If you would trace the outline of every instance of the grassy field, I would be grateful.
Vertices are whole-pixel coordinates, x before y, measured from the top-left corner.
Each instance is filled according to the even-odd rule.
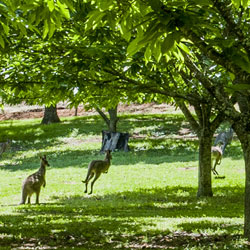
[[[106,128],[100,117],[73,118],[63,119],[60,124],[40,125],[40,120],[4,121],[0,123],[1,142],[9,138],[13,140],[11,151],[3,154],[0,160],[0,249],[148,249],[249,249],[242,235],[243,225],[244,164],[239,142],[235,139],[226,150],[226,154],[217,170],[225,179],[213,179],[214,198],[196,199],[197,190],[198,142],[192,133],[180,136],[181,132],[188,130],[188,125],[184,120],[182,115],[123,115],[119,124],[119,131],[128,132],[134,136],[130,138],[129,144],[131,149],[130,153],[114,152],[111,166],[108,174],[103,174],[94,185],[94,194],[88,195],[84,193],[84,184],[80,182],[85,178],[88,164],[92,159],[103,159],[104,155],[99,154],[101,143],[101,130]],[[21,198],[21,186],[24,179],[39,168],[39,156],[46,154],[51,167],[47,169],[46,177],[47,185],[41,192],[39,205],[18,205]],[[35,195],[30,202],[35,202]]]

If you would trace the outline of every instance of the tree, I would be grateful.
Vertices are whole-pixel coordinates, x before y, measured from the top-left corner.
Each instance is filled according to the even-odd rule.
[[[116,133],[118,119],[117,112],[117,105],[122,100],[122,96],[118,91],[112,90],[112,94],[103,88],[102,83],[116,80],[114,77],[110,79],[106,79],[107,74],[102,69],[102,76],[98,69],[99,65],[116,64],[113,62],[118,61],[118,52],[115,56],[110,50],[111,44],[100,45],[105,36],[100,36],[90,37],[86,43],[86,39],[80,39],[76,32],[72,32],[75,27],[66,23],[64,29],[59,32],[55,32],[54,37],[49,41],[43,41],[38,35],[33,35],[20,41],[13,39],[13,52],[6,55],[4,70],[2,74],[5,77],[3,81],[7,95],[3,95],[6,102],[16,102],[24,100],[30,103],[53,105],[61,100],[69,99],[74,107],[82,103],[86,103],[89,108],[96,108],[106,123],[110,132]],[[46,113],[52,108],[45,107],[45,116],[42,123],[48,123]],[[109,118],[106,115],[100,108],[104,107],[108,110]],[[119,57],[124,59],[124,54],[119,53]],[[105,35],[110,31],[104,29]],[[15,98],[10,98],[10,95],[15,96]],[[89,47],[90,42],[93,45]],[[95,61],[98,57],[98,63]],[[95,43],[99,44],[98,48]],[[58,116],[55,120],[58,121]]]
[[[57,109],[56,105],[54,106],[55,105],[51,105],[49,106],[45,106],[45,109],[43,118],[41,123],[44,124],[56,123],[60,122],[60,120],[57,114]]]
[[[91,2],[97,6],[96,10],[89,15],[87,27],[91,28],[94,26],[103,25],[108,22],[111,27],[119,27],[122,33],[130,43],[127,51],[130,56],[146,46],[144,57],[146,61],[150,61],[152,55],[158,62],[163,55],[168,62],[172,57],[176,57],[183,62],[183,67],[187,67],[190,71],[192,76],[197,79],[210,96],[214,98],[216,109],[224,114],[231,123],[241,143],[244,155],[246,173],[245,194],[245,217],[244,232],[246,237],[250,240],[250,137],[249,133],[250,103],[249,81],[250,77],[250,61],[249,20],[248,1],[243,1],[235,0],[173,1],[169,3],[159,0],[146,2],[138,0],[133,2],[127,1],[108,1],[104,3],[100,0]],[[217,75],[222,71],[226,73],[230,80],[226,82],[219,79],[213,79],[205,78],[201,68],[198,63],[199,59],[192,51],[197,51],[198,55],[205,55],[218,66]],[[136,38],[130,40],[132,32],[136,32]],[[240,110],[237,110],[233,104],[238,103]]]

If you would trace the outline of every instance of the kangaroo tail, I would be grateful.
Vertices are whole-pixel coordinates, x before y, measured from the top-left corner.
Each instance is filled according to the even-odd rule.
[[[22,205],[20,204],[25,204],[27,196],[27,194],[25,190],[22,190],[22,195],[21,202],[18,204]]]

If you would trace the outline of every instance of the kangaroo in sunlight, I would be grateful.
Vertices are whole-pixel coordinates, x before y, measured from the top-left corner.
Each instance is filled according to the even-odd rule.
[[[22,198],[20,204],[25,204],[27,196],[28,198],[28,204],[30,204],[30,199],[33,193],[36,193],[36,204],[39,204],[39,199],[40,191],[42,186],[45,187],[46,185],[45,175],[46,171],[46,166],[50,166],[46,158],[46,155],[42,156],[44,157],[40,157],[40,161],[41,163],[40,167],[37,172],[34,173],[26,178],[23,183],[22,190]]]
[[[215,160],[214,167],[213,165],[212,170],[213,174],[218,175],[219,175],[217,171],[216,170],[216,166],[221,164],[221,161],[223,153],[222,148],[218,146],[213,146],[211,149],[212,162],[214,160]]]
[[[111,152],[112,151],[108,150],[106,151],[106,155],[104,160],[92,160],[88,166],[88,170],[86,178],[84,181],[81,182],[86,183],[85,184],[86,190],[85,188],[85,193],[87,193],[87,190],[88,182],[94,177],[93,181],[91,183],[91,190],[89,194],[92,194],[93,190],[93,186],[95,182],[100,176],[103,173],[108,173],[108,170],[111,164],[111,158],[112,160]]]

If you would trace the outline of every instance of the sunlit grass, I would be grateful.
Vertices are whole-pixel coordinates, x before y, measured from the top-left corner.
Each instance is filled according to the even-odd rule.
[[[163,115],[149,116],[122,116],[118,130],[132,134],[136,131],[142,137],[130,139],[131,153],[114,152],[111,166],[108,174],[103,174],[95,184],[93,195],[84,194],[84,186],[81,182],[86,176],[88,163],[94,159],[103,159],[104,155],[99,153],[101,146],[101,130],[105,129],[103,121],[96,117],[63,119],[62,124],[40,125],[38,120],[20,121],[11,122],[11,126],[6,126],[9,122],[1,122],[0,129],[2,138],[13,138],[12,151],[5,153],[0,161],[0,246],[15,248],[25,247],[29,249],[68,247],[70,249],[74,247],[82,249],[136,249],[140,248],[159,249],[223,249],[225,245],[230,249],[247,248],[242,237],[243,227],[243,210],[244,168],[239,141],[233,141],[227,149],[221,165],[217,167],[218,172],[227,177],[223,179],[213,179],[213,187],[214,197],[210,198],[196,199],[198,181],[198,144],[196,139],[176,139],[179,130],[186,125],[181,115]],[[51,166],[46,173],[47,187],[41,191],[40,199],[41,205],[27,205],[17,206],[21,198],[21,187],[23,179],[39,168],[39,156],[46,154]],[[165,137],[159,139],[157,134]]]

